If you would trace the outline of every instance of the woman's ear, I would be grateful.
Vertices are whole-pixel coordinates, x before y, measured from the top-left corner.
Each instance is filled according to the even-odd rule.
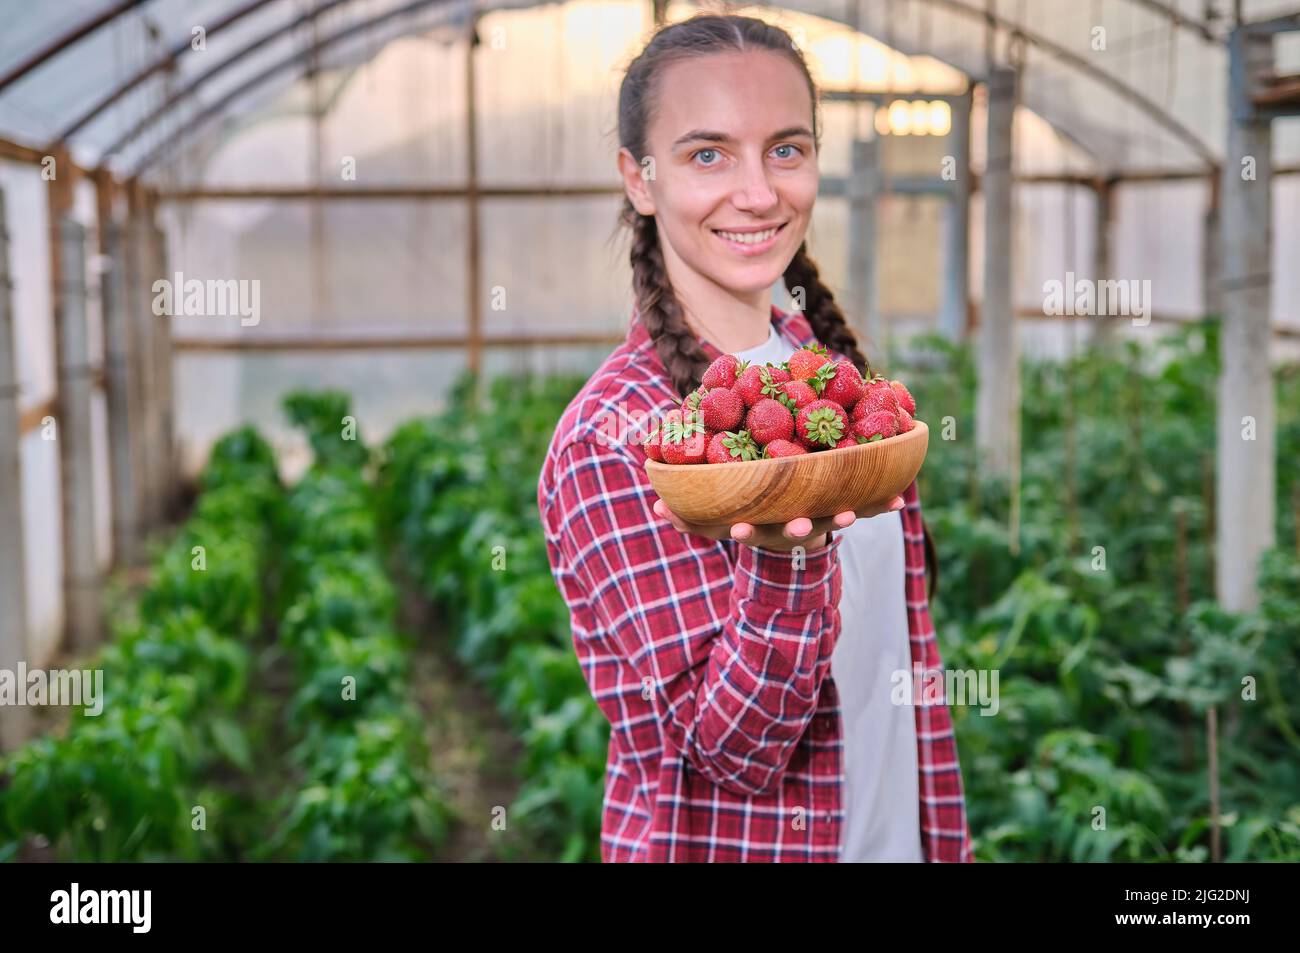
[[[638,214],[649,216],[655,215],[655,208],[649,185],[654,180],[655,164],[654,156],[646,156],[639,163],[627,148],[623,147],[619,150],[618,159],[619,170],[628,197]]]

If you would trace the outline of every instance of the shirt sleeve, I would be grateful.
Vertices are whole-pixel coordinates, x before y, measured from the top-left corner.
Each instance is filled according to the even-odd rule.
[[[647,477],[633,458],[617,450],[579,441],[565,448],[557,459],[555,491],[544,515],[555,546],[572,571],[594,614],[623,658],[637,673],[661,723],[665,742],[714,783],[746,797],[774,792],[814,713],[840,629],[838,606],[840,591],[839,536],[813,552],[792,554],[741,545],[734,565],[724,543],[682,533],[652,511],[656,497]],[[719,587],[728,591],[728,614],[719,628],[715,604]]]

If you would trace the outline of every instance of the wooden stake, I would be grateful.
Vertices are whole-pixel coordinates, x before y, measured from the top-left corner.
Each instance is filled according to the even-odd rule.
[[[1211,838],[1211,861],[1217,863],[1222,861],[1221,848],[1220,807],[1217,730],[1217,707],[1212,705],[1206,709],[1210,814]]]

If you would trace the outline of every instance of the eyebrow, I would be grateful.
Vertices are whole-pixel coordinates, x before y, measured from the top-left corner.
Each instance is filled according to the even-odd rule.
[[[697,140],[724,143],[731,143],[735,141],[733,137],[724,132],[702,129],[695,129],[680,137],[672,144],[674,149],[686,143]],[[797,137],[813,138],[811,131],[804,126],[793,126],[778,131],[772,134],[767,141]]]

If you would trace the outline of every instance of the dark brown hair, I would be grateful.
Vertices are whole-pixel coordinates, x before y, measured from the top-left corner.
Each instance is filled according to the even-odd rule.
[[[648,154],[647,137],[658,88],[658,80],[667,65],[689,57],[761,49],[785,56],[796,66],[807,84],[813,116],[814,139],[820,147],[820,127],[817,114],[817,90],[804,60],[787,32],[756,18],[705,13],[659,29],[628,68],[620,88],[618,111],[619,142],[637,159]],[[702,346],[688,324],[668,278],[654,216],[641,215],[625,195],[620,221],[632,230],[630,254],[634,291],[640,315],[677,392],[683,397],[696,388],[709,362]],[[819,342],[849,358],[866,377],[871,369],[829,288],[822,281],[804,241],[783,275],[788,290],[803,289],[805,316]]]
[[[703,13],[659,29],[627,69],[620,87],[618,106],[618,142],[639,160],[648,154],[647,137],[656,102],[659,79],[667,65],[691,57],[756,50],[769,51],[785,57],[796,66],[807,85],[812,113],[814,140],[820,151],[821,131],[818,112],[818,92],[804,58],[787,32],[758,18]],[[655,218],[640,214],[625,194],[619,221],[631,229],[630,261],[638,313],[677,392],[682,398],[696,388],[709,363],[705,350],[688,323],[668,277]],[[830,289],[822,282],[818,267],[809,255],[804,241],[782,275],[788,291],[803,290],[803,313],[818,341],[850,359],[865,378],[872,376],[871,368]],[[925,549],[932,596],[937,579],[937,566],[932,543],[925,530]]]

